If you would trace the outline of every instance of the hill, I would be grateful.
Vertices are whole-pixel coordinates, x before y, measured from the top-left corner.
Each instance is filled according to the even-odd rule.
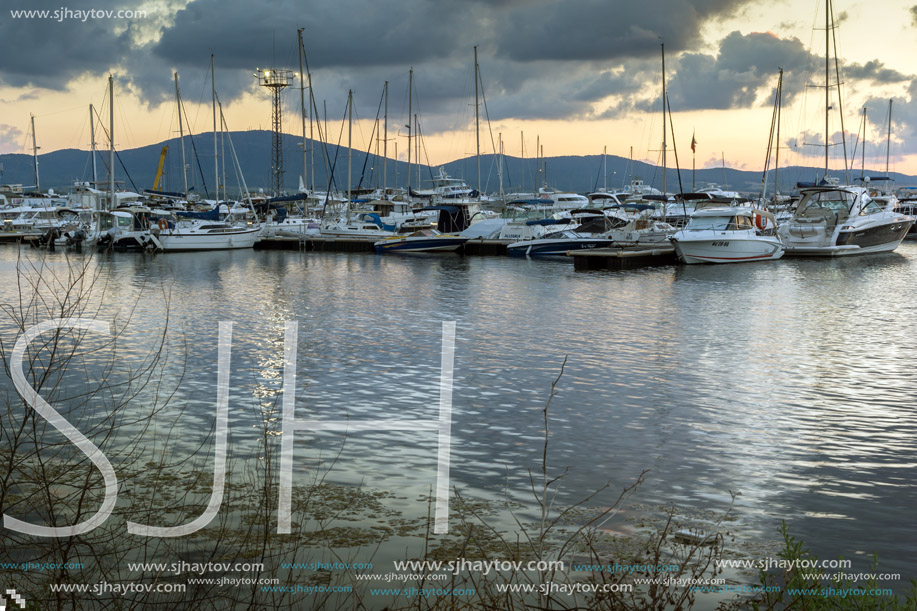
[[[631,175],[661,189],[663,182],[661,168],[635,161],[631,171],[629,159],[616,156],[591,155],[550,157],[543,160],[543,172],[536,172],[536,160],[505,156],[503,183],[505,192],[530,191],[545,178],[547,183],[561,190],[586,193],[606,185],[611,190],[620,189],[629,182]],[[230,193],[237,193],[241,188],[230,150],[234,149],[248,189],[269,192],[271,181],[271,133],[263,130],[230,132],[220,147],[224,151],[226,180]],[[169,146],[160,190],[183,191],[180,147],[177,138],[153,145],[117,152],[115,179],[128,188],[141,190],[152,186],[162,147]],[[39,155],[40,187],[65,191],[76,181],[89,181],[92,177],[89,151],[67,149]],[[189,187],[200,193],[213,191],[213,132],[186,137],[185,144]],[[713,182],[738,191],[759,192],[762,173],[725,168],[698,170],[693,178],[696,189]],[[29,154],[0,154],[0,182],[34,185],[33,160]],[[375,157],[355,149],[352,158],[352,186],[382,186],[382,163]],[[303,164],[299,137],[284,134],[285,186],[289,192],[297,189]],[[347,181],[347,148],[329,145],[325,148],[335,185],[343,189]],[[477,161],[471,157],[445,163],[446,172],[477,187]],[[812,167],[780,168],[781,191],[789,191],[798,180],[811,181],[820,175],[820,170]],[[481,159],[481,187],[486,193],[500,189],[495,155],[483,155]],[[692,171],[682,170],[680,188],[678,172],[671,168],[665,173],[668,192],[692,191]],[[386,185],[407,185],[407,163],[388,160]],[[321,149],[315,144],[315,188],[326,189],[328,181]],[[98,177],[101,181],[107,178],[108,151],[98,151],[97,156]],[[915,177],[893,172],[892,177],[899,186],[917,184]],[[420,166],[420,187],[429,186],[434,168]],[[418,187],[416,164],[412,171],[412,186]]]

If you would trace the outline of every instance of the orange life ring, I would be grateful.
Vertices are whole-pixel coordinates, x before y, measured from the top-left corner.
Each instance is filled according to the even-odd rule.
[[[159,229],[163,231],[168,229],[168,222],[164,219],[159,219],[157,224],[158,224]]]
[[[756,215],[755,224],[758,229],[763,231],[767,229],[768,225],[768,220],[766,216],[760,215]]]

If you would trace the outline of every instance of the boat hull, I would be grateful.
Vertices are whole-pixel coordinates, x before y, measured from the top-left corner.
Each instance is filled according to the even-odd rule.
[[[582,239],[544,239],[530,240],[512,243],[507,246],[507,254],[511,256],[541,256],[564,255],[570,251],[583,250],[608,247],[614,244],[614,240],[603,238],[584,238]]]
[[[163,252],[178,252],[250,249],[260,238],[261,228],[254,228],[237,231],[214,233],[184,233],[163,231],[158,237]]]
[[[880,253],[894,251],[906,236],[914,223],[913,219],[900,220],[890,223],[885,223],[866,228],[847,231],[839,231],[835,245],[813,246],[790,243],[787,247],[787,254],[793,256],[816,256],[829,257]]]
[[[409,238],[392,238],[375,242],[374,245],[376,253],[403,252],[447,252],[454,251],[460,248],[468,239],[463,237],[450,238],[444,237],[432,237],[430,238],[415,239]]]
[[[715,239],[700,239],[696,240],[671,238],[672,243],[680,260],[686,264],[709,263],[730,263],[773,260],[779,259],[784,255],[785,249],[781,241],[777,238],[763,239],[759,237],[755,239],[745,239],[733,237],[722,237]]]

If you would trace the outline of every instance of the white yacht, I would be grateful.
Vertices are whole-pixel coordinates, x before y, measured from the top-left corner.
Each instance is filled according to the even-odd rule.
[[[226,222],[201,219],[184,219],[172,222],[162,219],[150,229],[150,233],[160,244],[159,248],[165,252],[243,249],[250,249],[261,237],[262,226],[246,226],[234,225]]]
[[[703,263],[729,263],[780,259],[785,251],[785,247],[774,231],[776,226],[774,216],[766,211],[744,207],[724,207],[700,209],[692,214],[687,225],[669,237],[680,260],[686,264]]]
[[[779,234],[786,246],[788,255],[833,256],[863,254],[893,251],[905,237],[914,222],[913,218],[880,203],[870,197],[865,187],[829,184],[801,189],[802,197],[792,218],[780,226]]]

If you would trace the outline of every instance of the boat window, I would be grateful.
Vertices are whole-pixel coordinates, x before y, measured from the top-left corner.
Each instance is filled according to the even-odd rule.
[[[749,229],[753,229],[753,224],[751,218],[747,216],[736,216],[736,222],[737,228],[742,230]]]
[[[130,228],[131,226],[131,217],[124,217],[118,216],[117,219],[119,227]]]
[[[860,215],[869,215],[878,213],[882,211],[882,207],[874,200],[870,200],[863,208],[860,213]]]
[[[100,229],[104,230],[111,229],[114,225],[114,217],[106,214],[101,216],[100,221]]]
[[[734,227],[733,217],[729,216],[697,216],[690,219],[685,229],[698,231],[709,230],[726,230]]]

